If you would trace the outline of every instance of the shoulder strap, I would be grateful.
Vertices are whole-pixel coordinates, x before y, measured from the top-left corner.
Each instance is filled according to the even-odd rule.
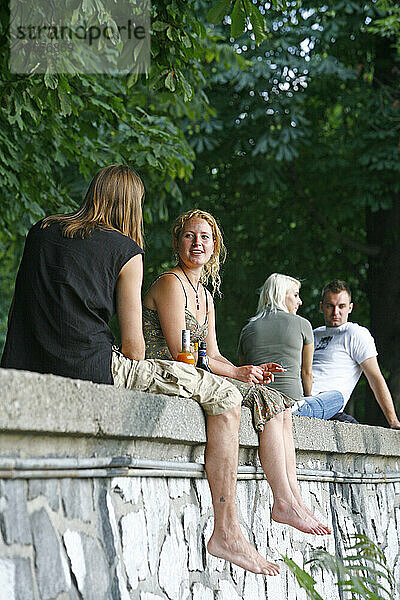
[[[203,286],[202,286],[204,290],[205,294],[205,300],[206,312],[206,316],[208,313],[208,298],[207,289]]]
[[[180,282],[184,293],[185,295],[185,309],[187,309],[188,300],[186,291],[182,281],[178,275],[176,273],[172,272],[166,272],[161,274],[154,280],[154,282],[153,283],[163,276],[167,274],[171,274],[175,276]]]

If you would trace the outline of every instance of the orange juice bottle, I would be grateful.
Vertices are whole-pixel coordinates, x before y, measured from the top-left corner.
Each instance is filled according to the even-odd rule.
[[[195,358],[190,349],[190,330],[182,330],[182,350],[177,356],[177,361],[183,362],[189,364],[195,365]]]

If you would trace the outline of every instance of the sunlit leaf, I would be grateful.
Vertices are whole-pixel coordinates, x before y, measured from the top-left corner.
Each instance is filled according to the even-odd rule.
[[[234,38],[238,37],[244,32],[246,25],[246,15],[244,7],[244,3],[243,0],[235,0],[234,8],[233,8],[231,16],[231,36]]]
[[[209,10],[207,14],[207,20],[211,23],[216,24],[220,22],[229,11],[232,1],[233,0],[218,0]]]

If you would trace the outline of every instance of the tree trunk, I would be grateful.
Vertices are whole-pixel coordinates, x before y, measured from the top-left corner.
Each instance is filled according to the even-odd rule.
[[[379,363],[387,380],[399,416],[400,412],[400,318],[399,314],[400,300],[400,198],[396,196],[393,200],[393,207],[388,210],[381,210],[377,212],[367,211],[367,238],[369,243],[382,247],[379,255],[369,261],[369,266],[367,284],[367,292],[370,304],[370,312],[371,332],[375,339],[377,346]],[[371,392],[368,387],[367,400],[366,421],[371,424],[382,425],[386,423],[382,413]]]
[[[399,314],[400,300],[400,197],[393,192],[391,209],[385,210],[381,209],[376,212],[367,209],[366,221],[367,229],[367,242],[381,248],[379,255],[370,259],[367,280],[367,293],[370,304],[370,314],[371,332],[377,344],[378,360],[391,391],[398,415],[400,411],[400,318]],[[377,90],[385,86],[393,86],[398,78],[398,62],[397,53],[392,39],[375,37],[375,65],[373,85]],[[366,421],[371,424],[382,425],[387,424],[382,412],[368,386],[366,405]],[[393,183],[399,175],[393,171],[386,180],[392,178]]]

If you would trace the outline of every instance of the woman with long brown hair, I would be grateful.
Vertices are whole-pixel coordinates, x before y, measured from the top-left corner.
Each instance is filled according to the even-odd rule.
[[[50,216],[33,226],[27,236],[24,252],[17,277],[13,304],[10,312],[9,325],[1,366],[90,380],[99,383],[113,383],[111,367],[113,337],[108,323],[115,311],[115,289],[119,298],[125,287],[124,282],[140,282],[132,292],[130,318],[133,322],[129,338],[124,341],[123,351],[135,359],[144,358],[144,350],[141,331],[140,283],[142,276],[142,216],[141,205],[144,189],[142,181],[132,169],[121,165],[112,165],[101,170],[91,181],[81,208],[72,214]]]

